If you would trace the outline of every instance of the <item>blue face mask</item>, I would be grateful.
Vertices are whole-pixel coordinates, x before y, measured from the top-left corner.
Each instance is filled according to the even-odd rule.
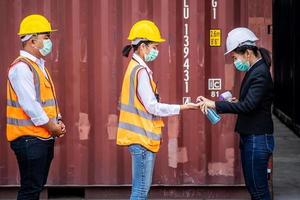
[[[45,56],[49,54],[50,52],[51,54],[52,48],[52,43],[50,39],[47,39],[43,40],[43,48],[39,49],[39,51],[41,54],[41,55]]]
[[[144,58],[146,62],[148,62],[152,61],[156,59],[159,53],[160,52],[156,49],[152,48],[148,54],[145,54]]]
[[[237,70],[244,72],[249,70],[250,66],[249,62],[244,62],[239,59],[238,59],[234,61],[234,64]]]

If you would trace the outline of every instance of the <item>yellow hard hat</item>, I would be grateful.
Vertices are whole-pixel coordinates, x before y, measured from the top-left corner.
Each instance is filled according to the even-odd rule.
[[[148,20],[140,20],[133,25],[130,31],[128,38],[128,40],[132,41],[139,38],[140,39],[147,39],[147,40],[160,43],[160,42],[164,42],[165,40],[166,39],[162,38],[160,32],[158,28],[152,21]]]
[[[44,16],[36,14],[35,14],[27,16],[23,19],[20,25],[20,27],[18,35],[24,35],[38,33],[49,32],[58,31],[51,28],[51,25],[47,19]]]

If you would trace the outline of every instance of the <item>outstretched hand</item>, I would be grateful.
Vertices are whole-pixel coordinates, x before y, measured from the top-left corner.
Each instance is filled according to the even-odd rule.
[[[201,102],[197,103],[190,103],[184,104],[180,106],[180,110],[195,110],[200,109]]]

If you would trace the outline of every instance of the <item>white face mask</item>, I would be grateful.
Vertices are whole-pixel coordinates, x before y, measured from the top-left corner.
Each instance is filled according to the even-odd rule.
[[[41,48],[33,47],[37,49],[38,49],[41,54],[41,55],[45,56],[49,54],[50,52],[51,54],[53,43],[52,45],[52,41],[49,39],[43,39],[43,47]]]
[[[152,48],[149,53],[144,55],[144,58],[146,62],[150,62],[155,60],[157,57],[159,53],[160,52],[156,49]]]
[[[52,41],[50,39],[47,39],[43,40],[43,48],[39,49],[40,53],[44,56],[49,55],[47,54],[51,53],[52,49]]]

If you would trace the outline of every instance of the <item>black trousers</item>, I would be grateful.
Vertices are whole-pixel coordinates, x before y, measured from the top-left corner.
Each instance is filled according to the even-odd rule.
[[[20,175],[21,181],[20,179],[21,184],[20,191],[19,189],[17,200],[38,200],[41,192],[43,188],[47,181],[48,174],[51,162],[53,158],[54,152],[54,139],[46,140],[42,140],[38,138],[30,136],[23,136],[11,142],[11,147],[15,153],[18,162]]]

